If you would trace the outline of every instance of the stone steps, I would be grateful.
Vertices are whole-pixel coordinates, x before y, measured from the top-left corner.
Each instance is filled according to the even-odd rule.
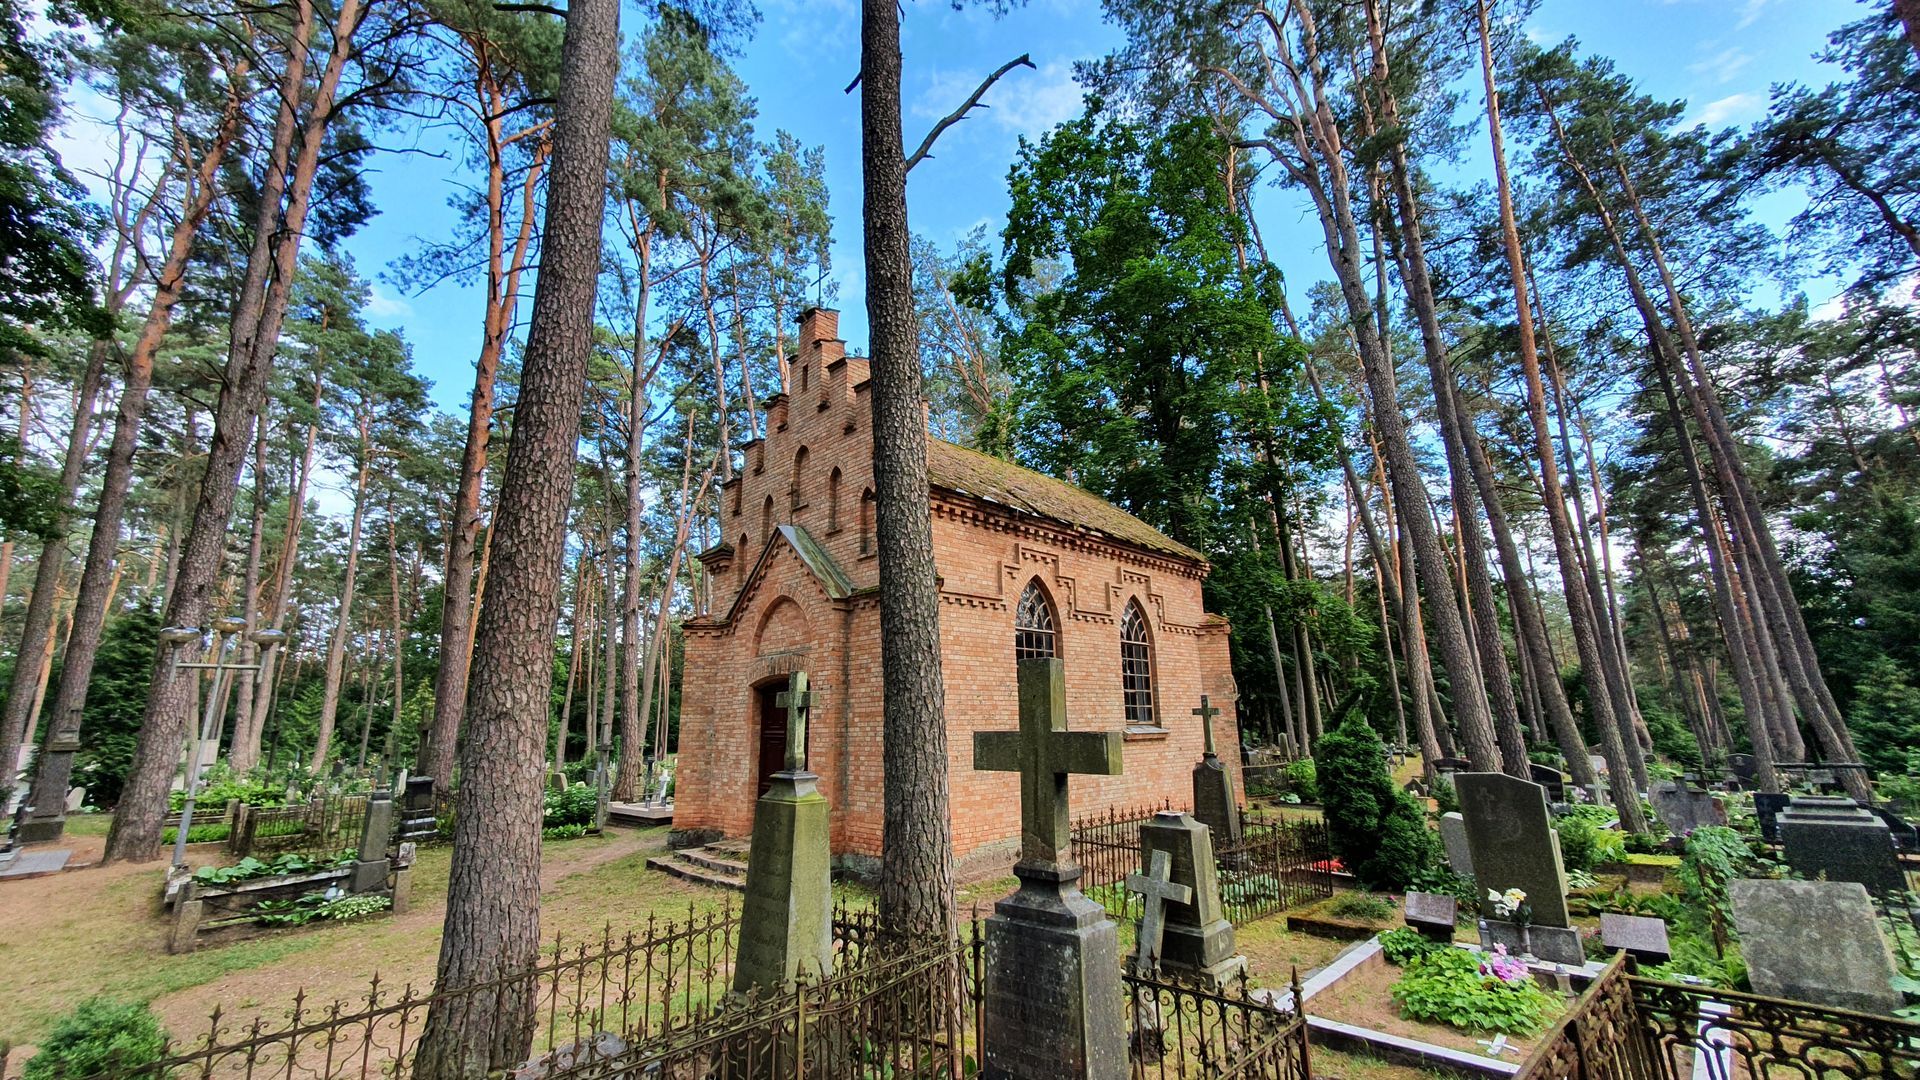
[[[689,881],[744,892],[747,867],[745,863],[724,857],[730,852],[707,848],[695,848],[672,852],[651,858],[646,862],[649,867]]]

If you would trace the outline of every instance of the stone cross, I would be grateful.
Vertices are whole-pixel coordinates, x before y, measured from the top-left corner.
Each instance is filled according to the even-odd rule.
[[[809,714],[812,696],[808,688],[808,677],[805,671],[797,671],[790,674],[788,690],[779,692],[775,700],[776,707],[787,710],[787,729],[785,770],[794,773],[805,772],[807,767],[807,745]]]
[[[1143,897],[1143,912],[1136,952],[1141,967],[1157,963],[1163,945],[1165,928],[1165,904],[1170,901],[1183,904],[1192,902],[1193,891],[1189,886],[1171,881],[1171,853],[1163,849],[1152,850],[1148,874],[1131,874],[1126,880],[1127,889]]]
[[[1212,724],[1213,718],[1221,711],[1210,705],[1208,696],[1203,694],[1200,699],[1200,706],[1192,711],[1193,715],[1199,716],[1203,721],[1204,753],[1206,758],[1211,759],[1217,756]]]
[[[1064,668],[1059,658],[1032,658],[1018,662],[1019,730],[974,732],[974,769],[978,771],[1013,771],[1021,774],[1022,863],[1052,867],[1070,864],[1070,823],[1068,803],[1068,775],[1120,775],[1122,739],[1121,732],[1067,731],[1065,719]]]

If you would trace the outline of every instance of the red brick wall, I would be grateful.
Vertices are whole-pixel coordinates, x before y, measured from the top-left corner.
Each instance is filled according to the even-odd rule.
[[[871,436],[865,360],[844,358],[829,320],[804,328],[789,395],[770,399],[765,438],[746,446],[746,467],[723,494],[725,534],[733,555],[707,560],[714,577],[714,613],[688,625],[675,827],[745,835],[751,828],[758,741],[753,688],[804,666],[815,692],[809,762],[834,810],[834,851],[878,855],[881,841],[881,688],[876,563],[862,528],[861,495],[871,487]],[[1075,815],[1166,800],[1190,804],[1190,771],[1203,752],[1199,720],[1191,714],[1204,692],[1220,710],[1215,729],[1221,758],[1239,771],[1226,623],[1204,612],[1201,599],[1202,565],[1140,551],[959,496],[935,492],[934,546],[942,584],[941,621],[956,855],[1019,836],[1017,777],[972,770],[972,732],[1017,727],[1013,617],[1020,591],[1037,576],[1053,600],[1067,680],[1067,720],[1072,729],[1123,729],[1118,618],[1128,600],[1138,600],[1148,617],[1153,644],[1156,723],[1166,730],[1128,734],[1122,777],[1076,777],[1070,785]],[[772,524],[797,524],[831,557],[851,583],[854,595],[833,600],[788,543],[777,542],[755,575],[769,540],[761,520],[770,497]]]

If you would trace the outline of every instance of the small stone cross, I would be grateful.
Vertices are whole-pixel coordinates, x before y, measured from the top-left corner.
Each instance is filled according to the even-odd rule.
[[[1164,940],[1166,902],[1188,903],[1192,901],[1193,891],[1189,886],[1171,882],[1171,854],[1163,849],[1154,849],[1151,854],[1148,873],[1130,875],[1125,883],[1128,890],[1140,894],[1143,899],[1143,912],[1136,949],[1137,963],[1144,969],[1156,963]]]
[[[1488,1056],[1497,1058],[1503,1053],[1509,1052],[1519,1054],[1519,1048],[1508,1044],[1508,1037],[1502,1033],[1492,1040],[1476,1040],[1479,1045],[1487,1048],[1486,1052]]]
[[[1059,658],[1036,658],[1018,661],[1019,730],[974,732],[974,769],[978,771],[1008,771],[1021,773],[1022,863],[1056,869],[1070,865],[1070,823],[1067,794],[1069,774],[1117,775],[1121,774],[1121,732],[1067,731],[1065,717],[1064,668]]]
[[[1204,741],[1204,756],[1211,760],[1217,756],[1212,723],[1213,719],[1221,711],[1210,705],[1209,697],[1203,694],[1200,699],[1200,707],[1192,710],[1192,714],[1202,718]]]
[[[805,772],[807,767],[807,746],[809,713],[812,695],[808,688],[808,677],[805,671],[797,671],[790,674],[788,690],[779,692],[775,699],[775,706],[787,711],[787,730],[785,771],[792,773]]]

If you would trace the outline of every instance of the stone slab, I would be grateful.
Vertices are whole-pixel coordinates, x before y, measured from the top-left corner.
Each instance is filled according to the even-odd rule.
[[[1458,913],[1458,900],[1451,895],[1411,891],[1404,896],[1403,917],[1406,925],[1437,941],[1447,942],[1452,940]]]
[[[1503,945],[1511,955],[1530,956],[1556,964],[1581,965],[1586,962],[1578,931],[1572,928],[1541,925],[1520,926],[1510,922],[1492,919],[1481,919],[1478,924],[1482,948],[1489,949]]]
[[[42,876],[62,871],[72,856],[72,850],[21,851],[0,872],[0,880],[14,880]]]
[[[1614,913],[1603,913],[1600,918],[1601,943],[1610,951],[1623,949],[1636,959],[1648,963],[1663,963],[1672,957],[1667,926],[1664,920],[1658,918],[1626,915]]]
[[[1459,812],[1448,812],[1439,818],[1439,829],[1446,852],[1449,867],[1455,874],[1465,877],[1473,877],[1473,866],[1464,817]]]
[[[1570,925],[1566,901],[1567,886],[1558,841],[1543,789],[1537,784],[1500,773],[1459,773],[1454,779],[1465,824],[1477,887],[1486,916],[1497,917],[1485,900],[1485,894],[1517,888],[1525,892],[1533,926],[1565,928]]]
[[[1729,883],[1729,895],[1752,985],[1756,993],[1888,1016],[1902,1005],[1902,996],[1891,988],[1896,966],[1866,889],[1856,882],[1767,880],[1743,879]]]
[[[1234,929],[1222,907],[1211,830],[1192,816],[1177,812],[1161,812],[1140,827],[1140,844],[1143,858],[1151,859],[1156,851],[1167,851],[1170,857],[1170,882],[1190,888],[1190,902],[1167,902],[1159,963],[1164,970],[1198,977],[1218,985],[1246,967],[1245,957],[1238,956]]]

